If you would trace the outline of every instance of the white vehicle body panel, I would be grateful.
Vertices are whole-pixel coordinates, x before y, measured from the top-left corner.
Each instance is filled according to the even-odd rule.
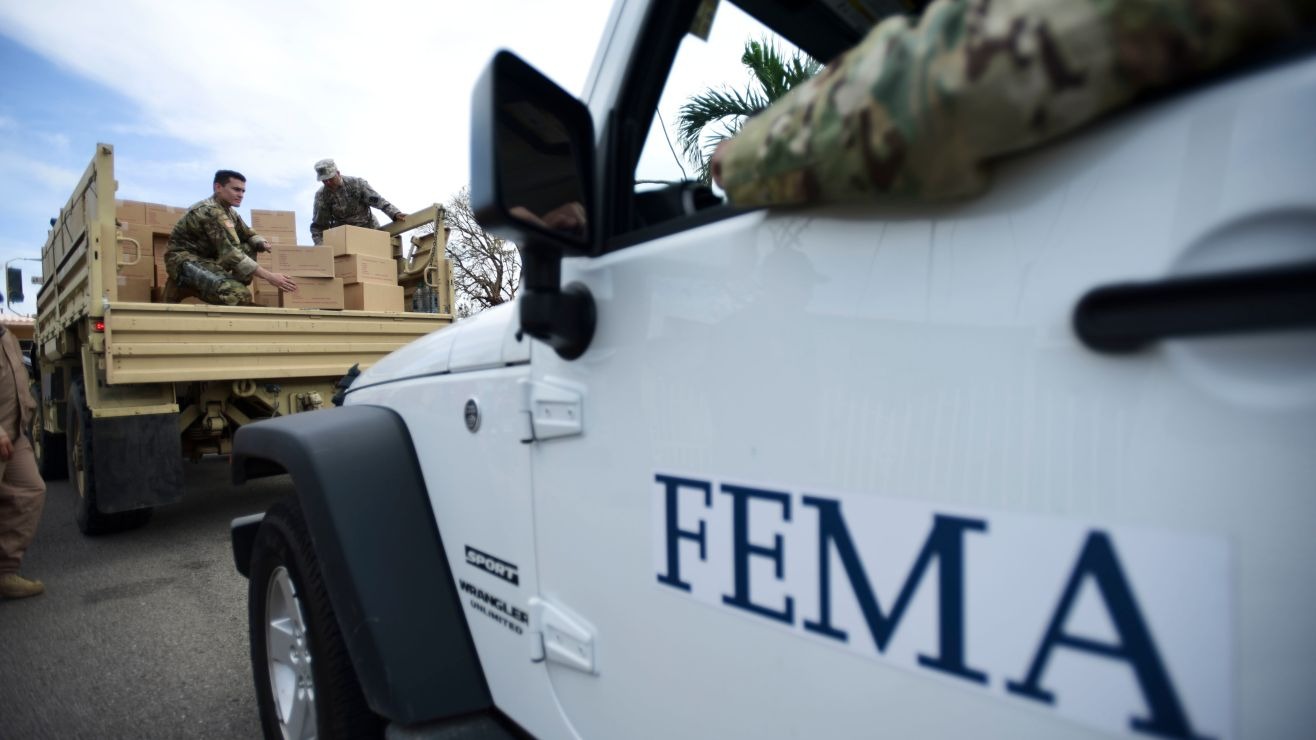
[[[539,737],[570,737],[571,731],[557,704],[543,662],[532,662],[532,637],[529,633],[528,598],[538,592],[531,499],[530,446],[522,442],[526,428],[522,389],[529,372],[526,363],[497,369],[415,377],[405,380],[352,391],[349,403],[387,406],[401,415],[410,432],[470,631],[494,701],[517,723]],[[511,565],[516,583],[472,562],[471,550]],[[465,426],[467,402],[475,401],[481,417],[477,434]],[[485,313],[484,327],[507,322],[515,313],[502,311]],[[498,330],[475,332],[478,338],[498,337]],[[455,332],[469,324],[464,322],[442,333]],[[493,342],[476,342],[478,346],[493,347]]]
[[[569,380],[586,390],[584,435],[536,443],[532,458],[540,594],[572,609],[597,630],[598,675],[549,665],[559,701],[583,737],[840,737],[875,736],[1088,737],[1097,729],[1136,736],[1132,721],[1148,712],[1130,663],[1060,647],[1041,681],[1060,696],[1059,708],[1007,692],[1004,683],[1023,681],[1074,566],[1083,532],[1109,532],[1194,733],[1212,737],[1298,737],[1316,721],[1316,709],[1296,695],[1316,683],[1316,645],[1305,626],[1313,601],[1304,565],[1316,559],[1312,491],[1316,473],[1316,340],[1312,333],[1171,342],[1129,357],[1100,356],[1081,346],[1069,326],[1074,306],[1088,290],[1109,282],[1167,277],[1232,264],[1276,264],[1316,257],[1316,147],[1284,148],[1316,129],[1316,63],[1306,61],[1251,74],[1139,110],[999,169],[991,193],[968,203],[931,207],[885,205],[744,214],[591,260],[568,261],[563,280],[586,283],[599,303],[599,328],[588,353],[569,363],[537,346],[531,375]],[[660,473],[863,501],[876,513],[886,501],[930,513],[978,512],[1005,537],[1033,520],[1057,546],[1035,551],[1027,538],[997,542],[1004,559],[1042,558],[1052,574],[1034,582],[968,553],[968,663],[987,669],[985,689],[905,663],[936,651],[935,578],[925,580],[885,656],[875,660],[787,634],[776,621],[709,604],[660,582],[664,541],[655,475]],[[801,588],[793,628],[816,614],[817,565],[797,565],[818,540],[793,541],[810,525],[784,522],[780,509],[754,504],[749,541],[769,549],[780,535],[785,574],[762,552],[747,557],[753,601],[779,607],[789,588]],[[725,509],[687,504],[680,528],[709,527],[707,562],[689,538],[677,544],[689,572],[710,568],[708,594],[729,582]],[[888,609],[932,523],[926,520],[900,547],[865,550],[864,560],[879,602]],[[1001,606],[974,611],[991,593],[1008,600],[1031,625],[1008,661],[989,640]],[[1116,639],[1103,600],[1088,593],[1066,628],[1100,642]],[[833,578],[837,606],[857,614],[852,591]],[[885,531],[846,516],[856,534]],[[1193,619],[1202,603],[1218,612]]]
[[[411,343],[382,359],[362,374],[352,385],[356,389],[403,379],[497,367],[528,362],[530,351],[529,344],[516,339],[515,305],[509,303],[492,308],[442,331],[436,331]]]

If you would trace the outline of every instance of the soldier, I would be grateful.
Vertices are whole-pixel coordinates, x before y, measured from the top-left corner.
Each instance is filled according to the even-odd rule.
[[[378,194],[364,178],[341,175],[333,159],[322,159],[314,164],[317,177],[323,184],[315,195],[312,222],[310,228],[313,244],[322,245],[322,234],[325,230],[339,226],[347,225],[378,229],[379,225],[371,211],[372,207],[381,210],[394,221],[401,221],[406,215]]]
[[[44,585],[38,580],[23,578],[18,571],[24,555],[35,536],[43,508],[46,488],[38,469],[32,445],[26,433],[37,406],[29,389],[29,378],[22,360],[22,351],[12,332],[0,324],[0,598],[13,599],[34,596],[44,592]]]
[[[854,201],[887,194],[929,200],[971,196],[987,187],[986,168],[991,160],[1061,136],[1147,93],[1202,76],[1270,43],[1291,37],[1316,21],[1316,0],[1159,0],[938,0],[928,6],[916,24],[906,17],[892,17],[873,28],[860,44],[746,124],[739,134],[716,149],[711,165],[714,179],[737,205],[759,205]]]
[[[172,229],[165,261],[169,279],[166,288],[166,302],[175,302],[190,295],[195,295],[208,303],[226,305],[243,305],[252,303],[249,287],[253,276],[261,277],[284,292],[296,292],[296,283],[285,275],[269,271],[259,265],[253,257],[256,252],[270,250],[266,240],[252,231],[234,210],[242,202],[246,188],[246,177],[235,171],[221,170],[215,173],[213,197],[194,204]]]

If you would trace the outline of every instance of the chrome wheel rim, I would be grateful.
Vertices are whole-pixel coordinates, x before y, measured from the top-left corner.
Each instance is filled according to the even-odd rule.
[[[315,689],[312,673],[312,658],[309,648],[303,611],[292,580],[286,567],[279,566],[271,573],[267,588],[266,611],[266,640],[269,687],[283,737],[289,740],[296,740],[316,737]]]

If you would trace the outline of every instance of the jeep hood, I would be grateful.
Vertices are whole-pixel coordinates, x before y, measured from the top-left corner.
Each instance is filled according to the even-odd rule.
[[[349,392],[394,381],[439,374],[471,371],[530,362],[530,337],[516,338],[519,327],[515,302],[509,302],[489,309],[418,339],[391,353],[360,375],[352,385]]]

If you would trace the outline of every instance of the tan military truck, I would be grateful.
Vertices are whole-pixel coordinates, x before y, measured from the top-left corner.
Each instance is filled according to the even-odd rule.
[[[52,227],[42,251],[42,276],[32,353],[39,405],[32,435],[39,465],[47,479],[69,476],[78,495],[77,522],[84,534],[113,532],[146,523],[154,507],[178,500],[183,494],[183,460],[228,453],[234,430],[261,419],[315,410],[330,404],[337,383],[353,366],[362,369],[414,339],[453,322],[450,266],[444,257],[443,209],[435,205],[388,226],[401,285],[414,295],[417,287],[433,313],[151,303],[125,288],[119,273],[145,256],[149,245],[125,235],[116,217],[113,147],[102,143]],[[404,250],[401,234],[418,229],[434,236],[411,240],[425,249]]]

